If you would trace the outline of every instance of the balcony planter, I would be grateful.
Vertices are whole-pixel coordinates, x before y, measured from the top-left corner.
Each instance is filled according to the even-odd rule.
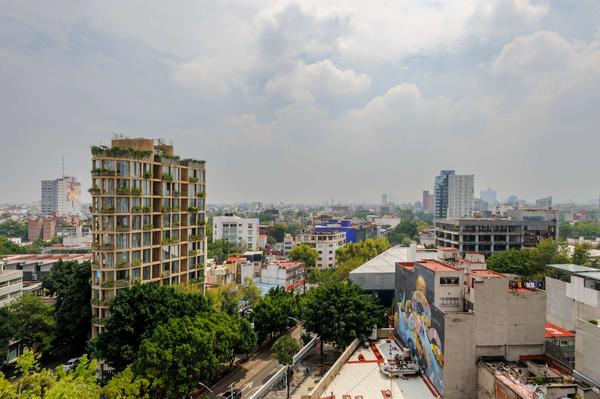
[[[161,178],[163,179],[161,180],[169,181],[173,181],[173,176],[170,174],[164,173],[166,174],[162,174]]]
[[[138,266],[142,264],[142,260],[140,259],[135,259],[131,261],[131,265],[134,266]]]
[[[102,157],[123,158],[144,159],[148,158],[152,155],[152,151],[136,150],[128,148],[120,148],[118,147],[112,148],[105,146],[92,146],[91,151],[92,155],[96,157]]]
[[[140,213],[142,210],[143,209],[139,206],[133,206],[132,208],[132,212],[135,213]]]
[[[179,242],[179,239],[177,238],[163,238],[162,241],[162,245],[168,245],[175,244]]]
[[[114,287],[115,281],[113,280],[109,280],[107,281],[103,281],[101,285],[102,287],[107,288]]]
[[[199,222],[198,225],[201,226],[205,226],[206,222],[203,220]]]
[[[101,250],[99,251],[105,250],[109,251],[114,249],[114,245],[112,244],[93,244],[92,247],[92,249],[97,250]]]
[[[116,280],[115,283],[115,287],[124,287],[130,285],[129,280]]]
[[[138,196],[142,195],[142,190],[139,188],[135,187],[131,189],[131,195]]]
[[[146,213],[150,213],[152,212],[152,208],[149,206],[144,206],[143,208],[143,212]]]
[[[161,276],[164,277],[169,277],[171,276],[171,272],[169,271],[163,271]]]
[[[182,209],[180,207],[176,206],[174,207],[172,207],[172,211],[174,212],[178,212]]]
[[[92,170],[92,175],[97,176],[115,176],[117,171],[109,169],[105,169],[99,168],[101,169],[96,169]]]
[[[122,232],[129,231],[130,231],[130,226],[126,225],[119,225],[116,227],[116,231]]]
[[[122,187],[116,187],[116,194],[119,195],[127,195],[131,194],[131,190],[127,187],[120,186]]]
[[[193,213],[199,212],[198,211],[198,207],[193,206],[189,206],[191,207],[188,207],[188,212]]]
[[[172,207],[162,207],[161,210],[163,213],[166,212],[170,212],[172,211]]]
[[[153,229],[153,225],[151,224],[144,224],[143,229],[144,230],[151,230]]]
[[[95,186],[88,190],[89,193],[93,195],[97,195],[101,193],[101,191],[99,187]]]
[[[115,208],[111,206],[107,207],[101,207],[100,212],[103,213],[115,213]]]
[[[192,177],[191,177],[187,180],[191,183],[196,183],[198,182],[198,178]]]
[[[122,268],[130,266],[128,261],[123,261],[123,260],[121,261],[117,261],[116,263],[116,267],[118,268]]]
[[[197,193],[197,197],[200,198],[204,199],[205,197],[206,199],[206,192],[205,191]]]
[[[180,193],[176,191],[173,191],[172,194],[173,197],[179,197],[180,195]]]
[[[189,237],[189,241],[199,241],[203,239],[204,238],[200,235],[190,235]]]
[[[178,222],[174,222],[173,225],[173,227],[180,227],[180,223]]]
[[[198,255],[198,251],[196,250],[190,250],[189,252],[189,256],[196,256]]]

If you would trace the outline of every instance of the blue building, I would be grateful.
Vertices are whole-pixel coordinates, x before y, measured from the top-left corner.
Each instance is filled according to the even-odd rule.
[[[315,232],[329,233],[340,232],[346,232],[346,243],[352,242],[354,243],[366,240],[368,238],[377,238],[377,230],[375,225],[362,225],[352,224],[351,220],[335,219],[331,219],[320,223],[314,227]]]

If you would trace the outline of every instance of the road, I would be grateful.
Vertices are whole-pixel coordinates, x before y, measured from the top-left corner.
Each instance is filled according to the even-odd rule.
[[[281,367],[277,361],[271,354],[271,345],[268,345],[230,373],[211,388],[215,394],[220,395],[224,393],[234,383],[233,387],[242,390],[242,398],[247,398],[251,396]],[[300,338],[302,331],[302,326],[296,326],[290,331],[290,335],[296,339]]]

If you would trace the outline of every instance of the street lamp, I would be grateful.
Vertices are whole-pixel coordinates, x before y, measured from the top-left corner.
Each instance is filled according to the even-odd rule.
[[[198,382],[198,386],[199,385],[208,390],[210,393],[211,398],[215,398],[213,397],[215,396],[213,391],[207,386],[201,382]]]

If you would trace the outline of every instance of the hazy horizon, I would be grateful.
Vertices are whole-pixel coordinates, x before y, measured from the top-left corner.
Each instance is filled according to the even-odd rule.
[[[212,203],[254,202],[321,203],[326,200],[377,203],[385,191],[399,204],[420,200],[423,189],[432,191],[434,178],[442,168],[475,175],[475,194],[492,186],[501,200],[513,194],[531,201],[551,194],[557,204],[571,199],[583,203],[599,197],[600,173],[594,162],[600,145],[600,7],[596,1],[489,0],[368,2],[350,1],[261,1],[244,3],[223,1],[178,3],[122,1],[116,4],[60,1],[37,4],[8,0],[0,10],[0,115],[3,144],[0,148],[0,202],[30,202],[40,199],[40,180],[60,177],[63,155],[66,175],[75,175],[82,183],[83,201],[89,200],[91,145],[109,144],[114,132],[133,137],[165,138],[173,143],[177,155],[207,160],[208,201]]]

